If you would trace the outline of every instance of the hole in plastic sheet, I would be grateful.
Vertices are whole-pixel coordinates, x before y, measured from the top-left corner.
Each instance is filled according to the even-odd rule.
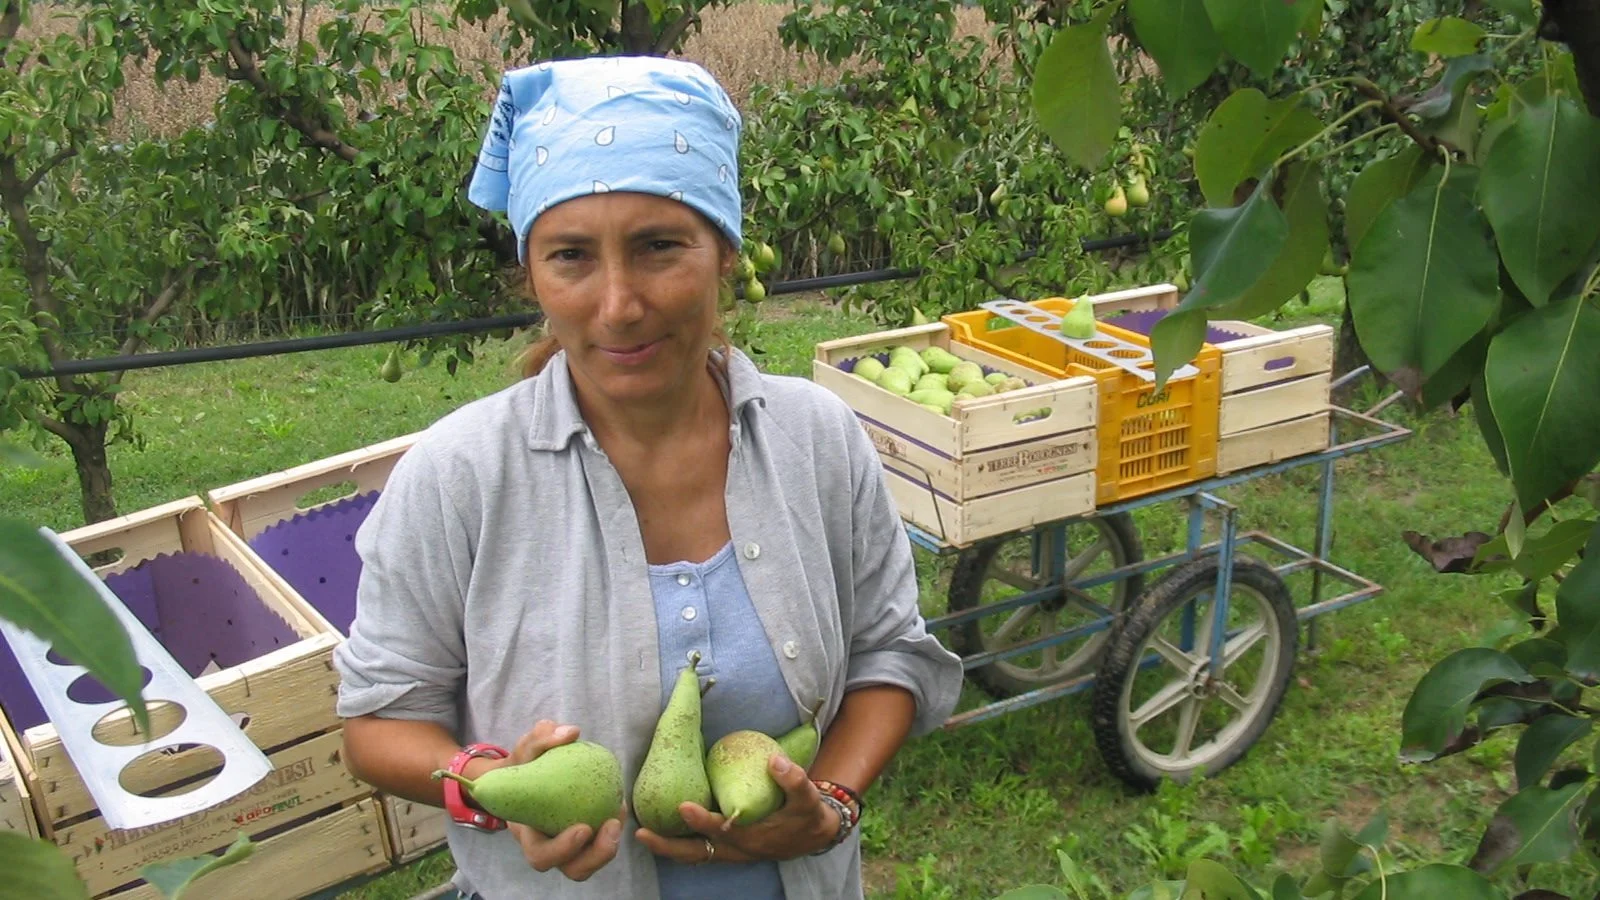
[[[111,746],[134,746],[167,737],[187,720],[187,709],[180,704],[164,700],[157,700],[147,704],[150,716],[150,734],[140,733],[135,719],[127,713],[127,707],[123,706],[101,717],[92,729],[93,737],[101,743]]]
[[[1109,351],[1109,355],[1123,359],[1143,359],[1149,355],[1143,351],[1123,348]]]
[[[125,766],[119,774],[118,780],[123,789],[138,796],[149,798],[180,796],[200,789],[211,783],[220,774],[225,759],[219,750],[207,744],[192,744],[181,752],[189,757],[182,771],[198,771],[197,776],[174,782],[173,775],[174,769],[172,748],[151,751],[140,755]]]
[[[1085,342],[1083,346],[1096,349],[1110,349],[1119,346],[1115,343],[1110,341],[1100,340],[1092,340]]]
[[[1293,366],[1296,362],[1296,358],[1292,356],[1287,356],[1271,360],[1267,362],[1264,368],[1269,371],[1276,370]]]
[[[318,488],[308,492],[297,499],[296,504],[297,508],[303,510],[326,503],[354,495],[358,489],[358,485],[352,480],[347,480],[338,483]]]
[[[53,648],[53,646],[47,653],[46,657],[47,661],[55,665],[66,666],[77,665]]]
[[[76,703],[85,704],[96,704],[116,701],[118,696],[93,675],[85,673],[72,682],[67,691],[68,698]],[[149,669],[141,666],[142,681],[141,687],[148,685],[153,677]]]

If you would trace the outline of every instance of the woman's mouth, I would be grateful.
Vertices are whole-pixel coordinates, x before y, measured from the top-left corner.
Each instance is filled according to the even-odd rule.
[[[654,356],[662,342],[658,340],[645,343],[628,345],[603,346],[599,348],[604,356],[613,364],[623,366],[634,366],[641,365],[647,362]]]

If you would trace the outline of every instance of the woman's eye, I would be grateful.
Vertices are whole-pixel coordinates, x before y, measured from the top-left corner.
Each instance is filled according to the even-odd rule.
[[[575,262],[581,259],[582,253],[580,250],[573,248],[568,248],[556,251],[554,258],[559,261],[566,262]]]
[[[662,239],[650,242],[649,246],[652,251],[663,252],[673,249],[677,246],[676,242],[671,240]]]

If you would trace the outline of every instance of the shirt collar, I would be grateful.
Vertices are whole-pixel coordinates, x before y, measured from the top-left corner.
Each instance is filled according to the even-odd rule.
[[[592,435],[576,401],[575,388],[567,364],[565,351],[557,351],[534,381],[532,418],[527,435],[528,446],[533,450],[562,451],[575,436],[582,435],[593,446]],[[763,374],[743,352],[735,348],[729,359],[727,383],[716,372],[719,384],[730,403],[730,433],[736,444],[742,432],[742,419],[747,408],[753,403],[766,404],[767,394]],[[721,349],[712,351],[713,363],[722,357]]]

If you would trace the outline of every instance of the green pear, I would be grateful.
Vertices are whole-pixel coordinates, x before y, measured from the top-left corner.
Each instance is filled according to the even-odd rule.
[[[914,390],[907,395],[907,399],[913,402],[938,408],[942,414],[948,414],[954,399],[952,392],[942,389],[925,389],[923,390]]]
[[[1061,318],[1059,325],[1060,333],[1071,339],[1086,340],[1092,338],[1096,331],[1093,304],[1087,300],[1077,300],[1067,314]]]
[[[905,369],[912,376],[913,380],[920,377],[929,371],[929,366],[918,353],[917,351],[907,346],[902,345],[893,347],[890,352],[890,367]]]
[[[879,377],[885,370],[884,364],[874,357],[868,356],[858,360],[851,372],[856,375],[870,382],[876,383]]]
[[[995,385],[995,389],[997,393],[1024,389],[1029,386],[1026,381],[1017,376],[1008,376]]]
[[[487,812],[507,821],[526,825],[551,837],[580,822],[588,825],[597,832],[606,821],[619,815],[623,801],[623,780],[619,762],[610,750],[594,742],[578,740],[549,749],[530,762],[494,768],[475,780],[443,770],[433,772],[433,778],[448,778],[459,782],[473,800]]]
[[[1010,376],[1005,372],[1001,371],[996,371],[986,375],[984,380],[989,384],[998,388],[999,384],[1004,381]]]
[[[738,824],[754,824],[780,808],[784,801],[784,792],[769,772],[769,761],[773,754],[782,752],[782,748],[775,739],[758,731],[741,730],[728,733],[713,745],[706,758],[706,770],[719,809],[726,818]]]
[[[982,379],[966,382],[955,395],[955,399],[984,397],[992,395],[996,392],[994,387]]]
[[[922,351],[922,358],[932,372],[946,374],[963,360],[941,347],[931,346]]]
[[[706,750],[702,730],[701,690],[696,670],[700,654],[691,655],[691,663],[680,671],[667,705],[659,718],[648,753],[636,778],[633,791],[633,810],[639,823],[657,834],[676,837],[690,836],[695,833],[678,812],[678,805],[688,800],[709,809],[714,800],[703,762]]]
[[[815,711],[808,713],[806,720],[794,729],[777,738],[777,743],[789,759],[803,769],[808,768],[814,760],[820,746],[820,734],[816,725],[816,717],[822,706],[820,699]]]
[[[947,385],[950,390],[958,392],[969,383],[976,381],[981,383],[984,379],[984,373],[978,364],[970,361],[964,361],[952,368],[947,377]]]
[[[903,396],[910,393],[912,389],[912,377],[903,368],[893,367],[883,370],[876,384],[892,393]]]
[[[946,390],[948,386],[947,377],[942,374],[931,372],[916,380],[913,391],[928,390]]]

